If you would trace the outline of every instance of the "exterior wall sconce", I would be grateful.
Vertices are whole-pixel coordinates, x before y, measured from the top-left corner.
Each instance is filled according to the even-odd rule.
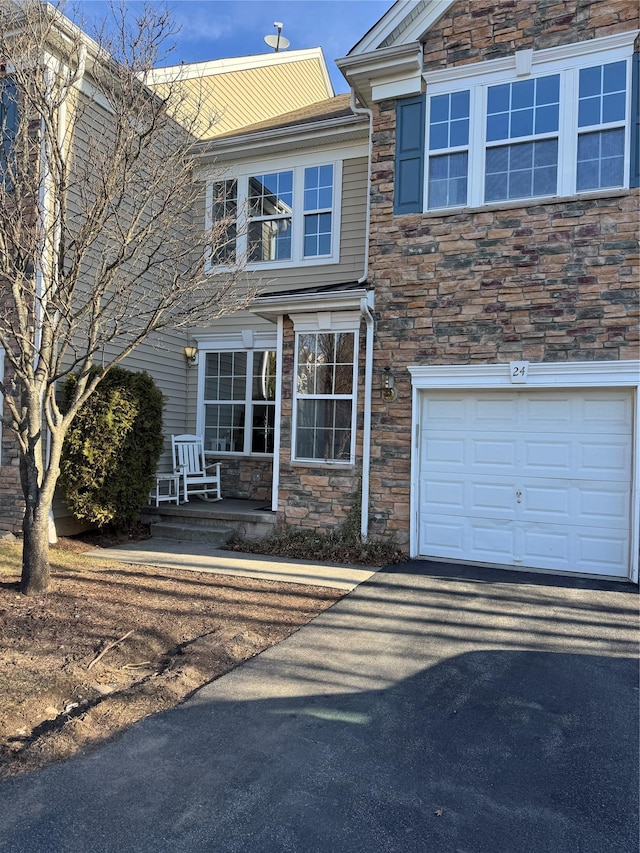
[[[190,346],[186,346],[184,349],[184,355],[187,362],[187,366],[190,367],[197,365],[198,361],[198,351],[196,347]]]
[[[394,401],[396,398],[396,394],[394,386],[395,384],[395,378],[390,366],[385,366],[382,371],[382,396],[385,401],[390,402]]]

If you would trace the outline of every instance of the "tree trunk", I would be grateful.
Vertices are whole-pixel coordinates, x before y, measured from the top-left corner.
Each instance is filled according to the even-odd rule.
[[[41,487],[38,467],[36,462],[38,442],[34,442],[31,452],[21,457],[21,477],[23,492],[25,499],[25,510],[22,527],[23,537],[22,572],[20,588],[21,592],[28,596],[44,595],[48,590],[50,581],[49,548],[49,517],[50,501]]]
[[[26,512],[23,521],[23,545],[22,572],[20,588],[21,592],[28,596],[36,596],[45,594],[49,590],[50,576],[49,553],[49,512],[39,505],[34,513]]]

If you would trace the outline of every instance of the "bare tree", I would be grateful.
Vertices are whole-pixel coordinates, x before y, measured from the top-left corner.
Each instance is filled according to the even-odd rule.
[[[222,220],[207,235],[192,213],[202,207],[201,188],[193,181],[191,152],[196,125],[201,136],[203,118],[183,96],[179,79],[154,93],[143,83],[173,32],[169,16],[147,6],[131,20],[124,5],[112,10],[113,20],[91,39],[56,8],[36,0],[0,0],[0,78],[2,147],[0,151],[0,346],[5,350],[5,377],[0,376],[0,393],[4,396],[3,423],[17,435],[24,500],[22,593],[41,594],[49,587],[48,520],[58,476],[62,445],[71,421],[107,372],[157,332],[212,320],[249,303],[251,296],[239,280],[239,272],[212,275],[206,265],[225,254],[223,245],[233,230]],[[62,412],[56,399],[56,383],[72,373],[79,377],[70,406]]]

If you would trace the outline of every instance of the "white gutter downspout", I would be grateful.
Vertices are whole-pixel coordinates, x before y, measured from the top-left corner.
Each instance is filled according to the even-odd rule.
[[[371,310],[374,303],[374,295],[372,290],[361,302],[361,311],[365,319],[366,325],[365,378],[363,424],[362,475],[361,504],[361,541],[366,542],[368,537],[369,515],[371,440],[373,366],[374,320]],[[356,106],[354,89],[351,87],[350,106],[355,114],[366,115],[369,119],[369,131],[367,169],[367,191],[365,229],[365,259],[363,275],[358,280],[358,284],[366,284],[369,267],[369,249],[370,227],[372,148],[373,124],[373,113],[371,109]]]
[[[367,542],[369,521],[370,462],[371,426],[373,363],[374,319],[370,309],[373,307],[374,295],[372,291],[361,302],[361,312],[365,318],[366,326],[365,380],[363,424],[362,483],[361,508],[361,538],[363,542]]]
[[[278,512],[279,485],[280,455],[281,427],[282,401],[282,391],[280,382],[276,382],[275,395],[274,453],[273,457],[272,474],[272,512]],[[277,319],[276,364],[276,376],[282,376],[283,354],[283,340],[284,320],[281,314]]]

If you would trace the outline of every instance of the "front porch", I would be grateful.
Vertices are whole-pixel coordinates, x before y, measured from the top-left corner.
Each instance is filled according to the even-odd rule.
[[[204,543],[215,548],[223,547],[230,539],[238,538],[259,539],[267,536],[273,531],[276,521],[276,515],[264,501],[237,499],[224,499],[210,503],[193,497],[188,503],[179,505],[162,503],[158,506],[145,506],[141,512],[141,522],[150,524],[152,538],[157,539]]]

